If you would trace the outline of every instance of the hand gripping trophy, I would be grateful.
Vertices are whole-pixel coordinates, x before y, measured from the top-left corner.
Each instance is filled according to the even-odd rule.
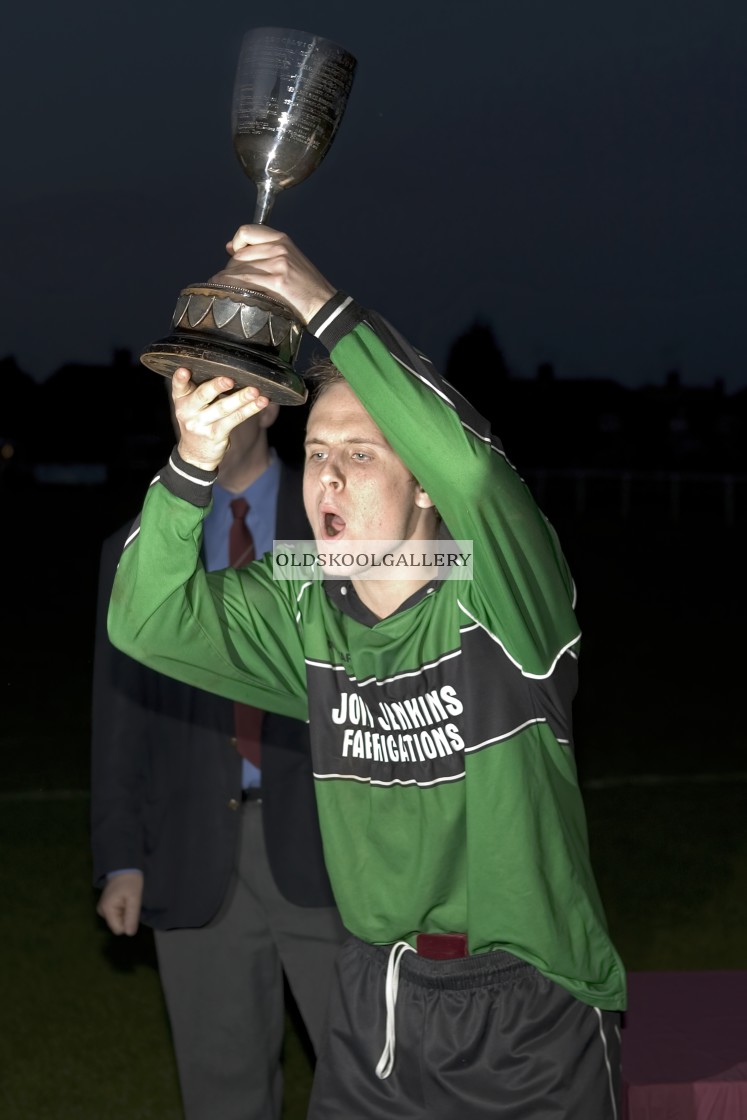
[[[330,148],[346,106],[357,60],[339,45],[319,36],[291,29],[268,27],[249,30],[243,38],[235,82],[232,111],[233,144],[241,165],[258,190],[253,223],[265,222],[278,192],[303,181],[315,170]],[[289,308],[275,298],[256,290],[212,282],[191,284],[180,291],[171,325],[171,333],[148,346],[139,357],[143,365],[169,378],[180,365],[188,367],[197,383],[224,373],[233,378],[237,386],[257,385],[266,396],[281,404],[304,404],[308,390],[293,368],[304,328]]]

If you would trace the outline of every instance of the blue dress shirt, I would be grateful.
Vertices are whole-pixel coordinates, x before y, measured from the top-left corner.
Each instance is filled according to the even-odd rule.
[[[280,464],[275,452],[271,450],[271,462],[264,472],[247,488],[239,493],[232,493],[226,490],[217,482],[213,485],[212,506],[204,522],[203,557],[207,570],[221,569],[229,566],[228,555],[230,526],[233,520],[230,502],[238,497],[244,497],[249,505],[246,521],[255,543],[255,550],[257,558],[272,549],[276,528],[276,516],[280,477]],[[244,788],[261,785],[261,773],[253,764],[243,759],[242,784]]]

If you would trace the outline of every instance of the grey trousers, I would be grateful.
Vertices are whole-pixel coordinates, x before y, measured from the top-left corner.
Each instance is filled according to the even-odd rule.
[[[337,910],[332,907],[309,908],[292,905],[278,891],[270,873],[264,843],[260,802],[247,802],[241,807],[242,819],[235,872],[221,911],[209,925],[196,929],[156,931],[155,938],[161,982],[169,1016],[186,1120],[278,1120],[282,1093],[281,1053],[285,1024],[283,976],[284,972],[316,1051],[325,1026],[327,1004],[338,948],[345,934]]]

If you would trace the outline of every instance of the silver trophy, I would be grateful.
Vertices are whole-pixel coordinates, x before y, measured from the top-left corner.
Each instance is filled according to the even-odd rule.
[[[340,45],[316,35],[291,29],[270,27],[248,30],[243,39],[234,88],[232,119],[233,146],[244,171],[258,189],[253,223],[264,223],[278,192],[305,180],[315,170],[330,148],[344,112],[354,76],[356,59]],[[169,378],[180,365],[190,369],[196,383],[225,373],[239,386],[256,385],[270,399],[282,404],[303,404],[308,390],[294,368],[304,326],[284,303],[263,292],[210,281],[188,285],[179,294],[169,335],[149,345],[139,357],[143,365]]]

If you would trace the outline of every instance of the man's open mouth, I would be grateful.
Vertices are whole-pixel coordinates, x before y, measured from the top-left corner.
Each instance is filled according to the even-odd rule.
[[[346,522],[337,514],[330,512],[323,513],[323,528],[324,538],[328,540],[333,540],[342,535],[346,526]]]

